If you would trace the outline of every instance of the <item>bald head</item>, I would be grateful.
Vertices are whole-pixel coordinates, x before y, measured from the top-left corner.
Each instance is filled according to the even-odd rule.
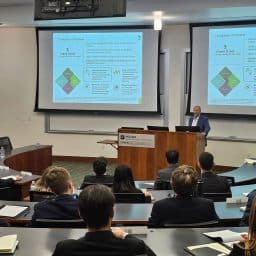
[[[194,117],[196,118],[200,115],[201,111],[201,107],[199,106],[194,106],[193,109]]]

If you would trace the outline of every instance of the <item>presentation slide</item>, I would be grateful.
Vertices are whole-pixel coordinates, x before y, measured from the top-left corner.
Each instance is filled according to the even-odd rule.
[[[74,110],[105,111],[113,111],[146,112],[159,113],[158,67],[159,55],[159,32],[152,29],[145,28],[141,29],[104,29],[90,30],[72,29],[68,30],[48,29],[38,29],[38,67],[37,110]]]
[[[103,33],[53,33],[53,103],[85,103],[138,104],[142,104],[142,52],[143,36],[142,32],[129,32],[117,33],[109,32]]]
[[[199,25],[192,26],[192,60],[191,64],[192,69],[191,80],[191,99],[190,112],[194,105],[200,105],[204,113],[223,114],[255,115],[256,111],[256,25],[249,24],[245,25],[239,25],[233,24],[216,26],[216,24],[212,25]]]
[[[208,105],[229,105],[252,106],[256,106],[256,28],[231,28],[227,29],[209,29],[209,50],[208,73]]]

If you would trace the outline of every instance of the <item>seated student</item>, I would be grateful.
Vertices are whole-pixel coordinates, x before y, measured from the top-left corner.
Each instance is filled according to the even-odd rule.
[[[114,214],[114,205],[115,199],[113,194],[108,187],[102,185],[88,186],[79,194],[79,210],[81,216],[87,224],[88,230],[84,237],[77,240],[70,239],[59,242],[56,246],[53,256],[71,256],[90,255],[99,256],[109,255],[123,256],[125,255],[129,256],[149,253],[146,255],[155,255],[146,246],[143,241],[126,233],[119,228],[111,229],[111,224]]]
[[[113,193],[143,193],[141,189],[136,188],[133,176],[132,171],[130,167],[126,165],[118,165],[115,170],[113,184],[112,189]],[[144,192],[145,196],[149,198],[147,201],[151,201],[151,194],[148,192]]]
[[[31,190],[37,191],[40,192],[51,192],[51,190],[47,184],[46,181],[46,177],[49,172],[53,169],[56,168],[51,166],[51,167],[46,168],[43,173],[41,177],[36,181],[34,185],[31,186]]]
[[[241,221],[240,225],[243,226],[248,226],[249,224],[249,217],[252,205],[253,200],[256,198],[256,189],[252,191],[248,194],[248,199],[245,211],[241,220]]]
[[[212,170],[214,165],[214,158],[212,154],[208,152],[204,152],[200,154],[199,158],[199,162],[198,164],[201,170],[201,193],[230,193],[231,195],[231,192],[229,184],[226,178],[214,174]]]
[[[109,184],[113,183],[113,176],[107,175],[105,175],[107,163],[107,159],[104,157],[98,157],[93,163],[93,171],[94,171],[96,175],[86,175],[84,178],[83,182],[80,187],[80,189],[82,189],[89,183],[101,184],[105,184],[109,183]]]
[[[155,202],[152,209],[151,216],[149,219],[148,224],[149,226],[156,227],[162,226],[165,224],[185,224],[205,222],[209,221],[218,220],[218,217],[215,211],[214,205],[213,201],[203,198],[197,197],[193,197],[193,193],[195,192],[197,185],[198,178],[197,177],[197,172],[191,167],[186,165],[182,165],[175,170],[172,174],[171,181],[172,187],[176,195],[176,196],[172,198],[168,198],[161,200]]]
[[[236,244],[234,244],[233,248],[230,254],[228,255],[233,256],[245,256],[243,255],[250,256],[255,256],[256,254],[256,199],[254,199],[252,203],[252,204],[249,217],[249,233],[247,234],[242,234],[242,240],[240,243]]]
[[[73,219],[79,219],[78,206],[78,200],[72,196],[73,190],[73,186],[70,175],[66,169],[61,167],[53,167],[47,174],[45,178],[46,179],[46,183],[54,194],[58,195],[53,199],[44,201],[37,203],[34,207],[34,213],[32,217],[32,226],[36,219],[56,219],[60,220]]]
[[[163,184],[170,181],[171,175],[174,170],[178,167],[179,155],[179,153],[175,150],[170,150],[166,152],[166,159],[169,165],[169,166],[163,169],[161,169],[158,171],[154,185],[154,189],[163,189]]]

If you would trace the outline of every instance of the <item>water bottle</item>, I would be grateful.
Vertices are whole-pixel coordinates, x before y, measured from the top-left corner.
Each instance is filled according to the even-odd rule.
[[[0,157],[1,159],[5,158],[5,150],[3,146],[1,146],[0,151]]]

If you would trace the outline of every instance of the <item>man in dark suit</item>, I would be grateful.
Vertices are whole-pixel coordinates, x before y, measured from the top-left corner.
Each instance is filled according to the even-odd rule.
[[[106,173],[107,159],[104,157],[98,157],[93,163],[93,171],[94,171],[96,175],[86,175],[84,178],[83,182],[80,187],[80,189],[83,189],[88,184],[94,183],[97,184],[112,184],[113,182],[113,176],[107,175],[104,174]]]
[[[163,224],[187,224],[205,222],[209,221],[218,220],[218,217],[215,211],[214,205],[212,200],[207,199],[198,197],[193,197],[193,194],[197,186],[198,176],[197,172],[191,167],[186,165],[182,165],[175,170],[172,174],[171,181],[173,189],[176,194],[175,198],[168,198],[161,200],[155,202],[152,209],[151,216],[149,219],[148,224],[151,227],[160,227],[165,225]]]
[[[78,200],[72,196],[73,192],[73,186],[72,181],[70,175],[66,169],[61,167],[53,167],[47,174],[45,178],[47,184],[51,191],[57,195],[54,199],[42,201],[43,202],[37,203],[34,207],[34,213],[32,217],[32,225],[35,225],[35,219],[55,219],[59,220],[78,219],[80,218],[78,210]]]
[[[200,132],[207,136],[210,130],[210,127],[209,122],[207,117],[203,115],[201,115],[201,107],[199,106],[195,106],[194,105],[193,110],[194,115],[191,117],[189,119],[188,125],[191,126],[199,126],[200,128]]]
[[[108,187],[101,185],[93,185],[85,188],[79,195],[79,208],[80,214],[87,224],[88,230],[84,237],[77,240],[70,239],[59,242],[56,246],[53,256],[78,256],[82,255],[87,256],[91,255],[98,256],[102,256],[106,255],[110,256],[127,256],[144,254],[151,255],[155,254],[145,245],[143,241],[126,233],[122,230],[118,228],[111,229],[111,224],[114,213],[114,205],[115,199],[113,194]]]
[[[169,164],[169,166],[163,169],[161,169],[158,171],[154,185],[154,189],[158,190],[165,189],[169,189],[164,186],[169,183],[170,184],[170,180],[172,172],[178,167],[179,155],[179,153],[175,150],[170,150],[166,152],[166,159]],[[170,185],[169,186],[170,189]]]
[[[203,194],[206,193],[230,193],[230,197],[232,195],[231,192],[229,184],[226,178],[214,174],[212,170],[214,165],[214,158],[212,154],[208,152],[204,152],[200,154],[198,164],[201,170],[201,179],[199,193]]]

